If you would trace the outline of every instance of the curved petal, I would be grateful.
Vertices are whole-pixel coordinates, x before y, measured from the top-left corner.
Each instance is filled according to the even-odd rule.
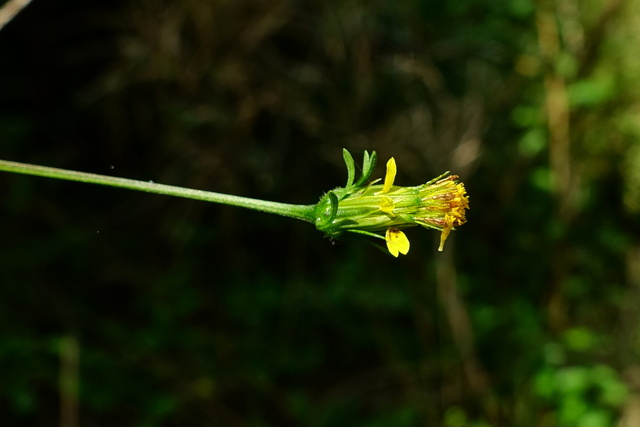
[[[408,252],[410,247],[410,243],[408,239],[404,233],[398,229],[394,228],[389,228],[386,233],[385,238],[389,252],[395,257],[398,257],[399,253],[406,255]]]
[[[397,171],[396,161],[393,157],[389,159],[386,165],[386,173],[384,181],[384,185],[381,193],[387,193],[391,188],[394,182]]]

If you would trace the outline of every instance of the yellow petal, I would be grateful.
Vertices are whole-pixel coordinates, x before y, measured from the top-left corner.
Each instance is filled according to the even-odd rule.
[[[401,231],[395,228],[389,228],[386,233],[385,238],[389,252],[395,257],[398,257],[399,253],[406,255],[408,252],[410,247],[410,243],[408,239],[405,234]]]
[[[384,181],[384,185],[381,193],[385,193],[390,190],[394,182],[397,170],[395,159],[393,157],[389,159],[386,165],[386,173]]]
[[[379,207],[381,211],[389,214],[393,215],[393,210],[395,206],[393,201],[391,198],[387,197],[383,197],[380,203]]]

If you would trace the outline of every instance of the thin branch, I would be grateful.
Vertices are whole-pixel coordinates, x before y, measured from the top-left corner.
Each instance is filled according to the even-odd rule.
[[[33,0],[10,0],[0,8],[0,30],[9,22],[23,9]]]
[[[103,185],[151,193],[192,199],[235,206],[284,216],[299,219],[310,222],[314,222],[314,211],[315,205],[297,205],[268,201],[212,192],[155,183],[88,173],[28,164],[0,160],[0,171],[80,182]]]

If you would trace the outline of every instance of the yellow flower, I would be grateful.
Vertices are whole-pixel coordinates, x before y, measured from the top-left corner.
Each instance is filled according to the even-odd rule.
[[[401,229],[418,226],[439,230],[441,234],[438,250],[442,251],[446,240],[452,230],[466,222],[465,212],[469,205],[464,184],[457,182],[458,176],[446,173],[424,184],[412,187],[394,186],[397,169],[395,159],[391,158],[387,163],[386,172],[383,184],[376,184],[379,180],[366,184],[362,178],[354,185],[352,173],[346,188],[338,188],[326,194],[316,206],[316,227],[331,237],[338,237],[345,232],[368,235],[385,240],[390,253],[396,257],[401,253],[406,254],[410,248],[409,240]],[[370,156],[365,152],[365,160],[369,160],[366,170],[371,171],[375,152]]]
[[[398,257],[399,253],[406,255],[408,252],[410,247],[410,243],[407,237],[403,232],[396,228],[389,228],[386,232],[385,238],[389,252],[395,257]]]

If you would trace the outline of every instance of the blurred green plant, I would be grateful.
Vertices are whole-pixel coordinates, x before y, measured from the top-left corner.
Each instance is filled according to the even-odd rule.
[[[534,383],[535,394],[551,409],[550,415],[557,421],[553,424],[561,427],[565,426],[592,427],[604,427],[611,426],[624,403],[628,394],[627,388],[616,371],[612,367],[605,365],[586,366],[582,365],[573,366],[548,366],[537,373]]]

